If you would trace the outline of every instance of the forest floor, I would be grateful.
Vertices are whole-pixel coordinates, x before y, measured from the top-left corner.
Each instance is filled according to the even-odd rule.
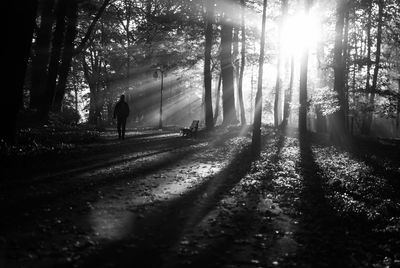
[[[13,148],[1,154],[0,205],[0,267],[236,267],[400,267],[400,146],[388,142],[359,140],[346,148],[331,145],[325,137],[311,135],[306,139],[299,139],[295,132],[283,133],[270,129],[263,130],[263,146],[260,158],[252,159],[250,151],[251,137],[249,131],[238,128],[218,129],[211,133],[199,133],[198,138],[183,138],[175,131],[129,131],[125,140],[117,140],[114,132],[106,131],[96,135],[89,131],[82,142],[64,141],[56,146],[35,145],[35,150],[25,148]]]

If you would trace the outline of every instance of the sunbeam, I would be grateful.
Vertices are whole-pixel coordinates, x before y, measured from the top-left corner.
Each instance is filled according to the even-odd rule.
[[[295,15],[288,17],[284,22],[281,36],[282,50],[282,54],[287,57],[293,56],[297,59],[299,59],[304,48],[315,48],[317,44],[320,37],[319,34],[319,28],[320,22],[318,16],[310,11],[310,14],[299,13]]]

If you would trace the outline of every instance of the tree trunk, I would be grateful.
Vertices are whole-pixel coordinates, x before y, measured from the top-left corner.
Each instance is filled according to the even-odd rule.
[[[371,61],[371,55],[372,39],[371,35],[372,21],[372,0],[369,0],[369,4],[367,8],[368,10],[368,20],[366,28],[367,36],[367,45],[366,43],[367,49],[367,72],[366,77],[365,94],[366,104],[367,102],[370,91],[370,72],[372,64]],[[365,107],[362,124],[361,131],[361,133],[366,135],[369,131],[368,122],[369,107]]]
[[[211,62],[211,57],[212,43],[213,33],[214,11],[214,0],[206,0],[205,24],[205,49],[204,72],[204,84],[205,92],[204,90],[205,112],[205,124],[207,129],[212,129],[214,126],[213,114],[212,105],[212,85]]]
[[[317,52],[317,59],[318,65],[317,69],[318,83],[318,87],[322,88],[327,86],[327,81],[326,72],[323,68],[323,62],[327,62],[324,56],[324,50],[323,43],[319,41]],[[319,105],[315,105],[315,113],[317,117],[316,127],[317,131],[317,132],[322,133],[326,132],[326,116],[324,115],[323,114],[321,105],[317,104]]]
[[[96,94],[95,89],[96,87],[92,80],[89,69],[89,67],[86,61],[85,56],[86,55],[82,54],[82,59],[81,59],[84,75],[85,78],[89,86],[89,91],[90,89],[89,96],[89,101],[90,99],[89,106],[89,111],[88,122],[91,124],[96,124],[95,114],[96,100]]]
[[[5,69],[5,77],[9,83],[7,83],[7,88],[3,90],[0,107],[3,117],[2,127],[0,129],[0,139],[7,143],[14,144],[16,136],[16,127],[17,115],[22,105],[23,87],[27,64],[31,47],[38,4],[38,0],[31,0],[24,3],[22,9],[20,1],[7,1],[4,3],[6,11],[13,15],[11,22],[19,23],[17,25],[24,25],[17,30],[13,27],[6,27],[6,51],[4,66],[8,66]]]
[[[61,109],[65,93],[67,80],[73,56],[74,48],[74,41],[76,36],[77,16],[77,4],[76,0],[70,0],[67,15],[68,23],[66,31],[65,42],[62,56],[62,60],[61,65],[59,69],[59,79],[56,92],[54,99],[53,107],[54,111],[59,112]]]
[[[300,80],[299,107],[299,132],[304,135],[307,131],[307,110],[308,106],[307,99],[307,95],[308,63],[308,49],[304,49],[307,51],[304,51],[302,57],[301,61]]]
[[[101,75],[102,61],[100,57],[100,52],[94,49],[89,52],[87,61],[84,54],[82,57],[82,62],[84,73],[85,78],[89,86],[90,91],[89,96],[90,96],[89,111],[89,123],[97,125],[100,123],[104,101],[103,91],[101,91],[102,78]]]
[[[372,81],[372,86],[370,90],[369,103],[369,105],[371,108],[369,112],[367,117],[366,128],[366,133],[364,134],[369,134],[371,130],[372,121],[373,117],[375,101],[375,96],[377,88],[378,75],[380,67],[381,48],[382,38],[382,34],[384,5],[383,0],[379,0],[378,3],[378,10],[379,8],[378,14],[377,37],[376,48],[375,63]]]
[[[246,39],[246,35],[245,14],[245,0],[240,0],[241,4],[241,62],[239,78],[238,89],[238,94],[240,110],[241,121],[241,125],[246,125],[246,120],[244,104],[243,97],[243,79],[245,66],[246,62],[245,63],[246,53],[246,45],[245,47]]]
[[[228,125],[233,124],[237,122],[235,107],[234,90],[234,69],[232,63],[232,35],[233,27],[231,22],[227,19],[228,13],[227,11],[223,16],[222,20],[221,37],[221,46],[220,59],[221,63],[222,83],[223,124],[224,125]]]
[[[299,129],[300,135],[304,135],[307,131],[307,111],[308,107],[307,94],[307,88],[308,70],[308,66],[309,48],[305,45],[302,52],[301,61],[300,79],[299,100]],[[308,16],[311,3],[311,1],[307,0],[305,5],[305,10],[306,16]]]
[[[281,72],[281,39],[280,35],[282,30],[283,22],[286,16],[287,12],[287,0],[282,0],[282,4],[281,8],[282,12],[281,16],[279,20],[278,39],[278,43],[277,64],[277,72],[275,88],[274,110],[274,126],[277,127],[279,126],[280,112],[281,103],[280,105],[281,85],[282,85]]]
[[[30,108],[39,108],[41,99],[43,98],[46,85],[46,80],[42,78],[47,77],[47,69],[50,53],[50,48],[52,33],[52,28],[55,18],[53,10],[55,1],[53,0],[43,0],[41,4],[41,21],[36,40],[34,47],[34,55],[32,58],[32,73],[30,91]]]
[[[336,142],[341,144],[346,143],[347,132],[345,125],[345,113],[344,109],[345,105],[345,94],[344,90],[345,86],[345,74],[343,61],[347,60],[343,58],[344,53],[343,32],[344,31],[345,13],[346,13],[348,0],[339,0],[337,4],[336,13],[335,39],[334,50],[334,90],[336,91],[339,101],[339,110],[335,112],[332,116],[332,120],[331,139]]]
[[[214,125],[216,124],[219,114],[220,101],[221,89],[222,79],[222,75],[220,74],[219,76],[217,88],[216,95],[216,100],[214,116]]]
[[[251,107],[250,105],[250,110],[251,118],[250,116],[251,124],[253,124],[254,116],[254,105],[255,101],[253,101],[254,97],[254,87],[256,80],[255,82],[254,75],[254,65],[252,65],[251,70],[251,82],[250,97]]]
[[[57,15],[56,26],[53,38],[51,55],[50,59],[49,68],[45,93],[40,109],[40,115],[41,120],[47,120],[48,115],[49,111],[54,99],[56,84],[60,61],[61,51],[63,43],[65,28],[65,19],[67,8],[68,0],[60,0],[57,4]]]
[[[234,63],[235,93],[235,99],[236,115],[237,118],[240,117],[240,109],[236,107],[240,107],[238,96],[238,91],[240,72],[239,49],[239,27],[235,26],[233,30],[233,56],[232,60]]]
[[[355,7],[352,15],[353,15],[352,27],[354,27],[354,34],[353,45],[354,51],[352,71],[352,86],[351,90],[352,92],[351,96],[352,98],[350,99],[350,91],[349,94],[349,106],[350,104],[350,100],[352,101],[353,108],[354,107],[358,106],[358,98],[356,93],[357,85],[356,75],[357,73],[357,63],[359,59],[359,41],[357,38],[357,31],[358,33],[356,26],[357,24],[356,19],[356,11]],[[351,135],[354,135],[354,126],[353,121],[356,115],[355,111],[350,115],[352,116],[347,119],[351,121],[347,123],[349,125],[348,129]],[[350,114],[350,107],[349,109],[349,116]]]
[[[323,65],[326,62],[324,50],[324,45],[322,41],[320,41],[317,45],[317,74],[318,80],[317,78],[318,87],[321,88],[326,87],[328,83],[327,82],[327,75]],[[316,106],[315,104],[316,122],[316,131],[320,133],[323,133],[327,131],[326,126],[326,116],[323,115],[322,109],[321,105],[317,104]]]
[[[279,126],[279,112],[280,104],[281,84],[282,84],[281,77],[281,61],[280,52],[278,52],[277,69],[276,79],[275,88],[274,107],[274,126],[277,127]]]
[[[258,65],[258,80],[256,97],[255,102],[255,107],[252,140],[252,152],[254,156],[259,156],[261,149],[261,129],[262,107],[262,88],[263,72],[264,58],[265,36],[266,16],[267,0],[264,0],[263,3],[262,27],[261,33],[260,52]]]
[[[349,67],[349,58],[350,54],[349,37],[350,16],[348,8],[347,7],[345,14],[345,22],[343,51],[343,63],[344,67],[345,87],[344,86],[345,93],[344,108],[345,118],[345,126],[348,131],[349,128],[349,119],[348,121],[349,115],[349,72],[350,74]]]
[[[287,126],[290,113],[290,104],[292,100],[292,96],[294,79],[294,58],[292,55],[290,62],[290,76],[289,85],[287,89],[285,90],[284,99],[283,119],[281,123],[281,128],[283,129]]]

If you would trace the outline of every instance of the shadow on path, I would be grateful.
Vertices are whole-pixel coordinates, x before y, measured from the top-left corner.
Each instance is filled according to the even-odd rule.
[[[351,266],[351,254],[348,250],[349,237],[346,234],[346,229],[342,219],[338,217],[326,198],[323,186],[323,178],[321,177],[322,171],[316,163],[311,148],[311,144],[308,137],[300,137],[300,162],[299,167],[301,176],[303,177],[302,186],[302,190],[300,194],[300,201],[298,209],[301,212],[299,220],[299,232],[296,234],[298,243],[302,245],[299,249],[296,257],[301,259],[313,267],[347,267]]]
[[[355,148],[339,148],[329,143],[321,143],[321,140],[309,136],[299,138],[299,157],[296,170],[300,177],[298,187],[280,188],[286,199],[293,198],[291,217],[297,221],[294,237],[298,245],[296,253],[288,257],[281,263],[282,267],[291,267],[295,264],[302,267],[377,267],[386,262],[390,263],[397,255],[393,253],[397,247],[395,241],[399,234],[390,230],[394,225],[397,212],[389,210],[395,207],[398,199],[388,199],[392,193],[379,178],[386,175],[373,168],[373,163],[366,168],[362,163],[362,159],[353,156],[358,153]],[[386,207],[379,207],[374,211],[374,206],[386,205],[388,201],[392,202]],[[370,183],[378,183],[380,187],[372,187]],[[382,214],[368,214],[377,211]],[[297,141],[290,146],[297,146]],[[375,163],[378,167],[383,168],[380,164]]]
[[[103,267],[109,265],[116,267],[127,267],[131,266],[142,267],[178,267],[183,264],[179,264],[179,258],[176,252],[179,242],[183,237],[185,233],[189,232],[199,224],[210,211],[214,210],[223,197],[240,181],[250,168],[251,160],[248,146],[237,154],[227,167],[217,174],[208,178],[205,182],[194,189],[171,201],[163,202],[144,215],[144,218],[138,219],[134,214],[130,221],[132,225],[131,232],[125,239],[111,243],[105,247],[96,254],[90,257],[83,265],[85,267]],[[231,244],[233,237],[231,236],[219,241],[218,245],[214,245],[205,251],[204,250],[190,267],[204,267],[205,263],[209,268],[217,256],[226,250]]]
[[[91,170],[85,170],[68,173],[68,171],[61,177],[56,176],[47,178],[34,183],[28,180],[23,183],[16,183],[13,187],[9,187],[3,183],[4,194],[2,194],[0,207],[5,215],[13,220],[9,220],[3,224],[11,225],[22,220],[25,212],[31,212],[32,209],[40,210],[44,206],[61,202],[71,201],[80,203],[80,207],[85,207],[86,200],[96,198],[97,190],[106,187],[110,187],[124,181],[133,181],[139,179],[147,174],[156,172],[174,164],[174,163],[195,153],[199,153],[207,148],[203,147],[199,148],[191,146],[203,142],[203,140],[189,140],[183,141],[175,136],[171,138],[160,141],[154,141],[154,145],[145,148],[150,151],[153,146],[159,151],[146,155],[155,157],[142,163],[135,164],[135,161],[140,160],[145,156],[142,155],[129,157],[121,160],[108,162],[102,162],[95,164]],[[114,169],[118,163],[124,164],[121,169]],[[142,148],[132,148],[132,151],[140,150]],[[107,171],[106,167],[114,168]],[[124,144],[129,148],[131,144]],[[102,169],[106,169],[100,172],[96,172]],[[119,152],[114,152],[117,156]]]

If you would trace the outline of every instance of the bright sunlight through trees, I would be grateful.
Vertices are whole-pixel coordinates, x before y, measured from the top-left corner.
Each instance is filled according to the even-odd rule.
[[[316,47],[317,44],[320,39],[320,33],[321,25],[320,18],[314,13],[310,12],[310,14],[299,13],[289,17],[284,21],[281,34],[281,42],[282,46],[281,48],[283,56],[293,56],[299,59],[304,48],[308,48],[312,49]]]

